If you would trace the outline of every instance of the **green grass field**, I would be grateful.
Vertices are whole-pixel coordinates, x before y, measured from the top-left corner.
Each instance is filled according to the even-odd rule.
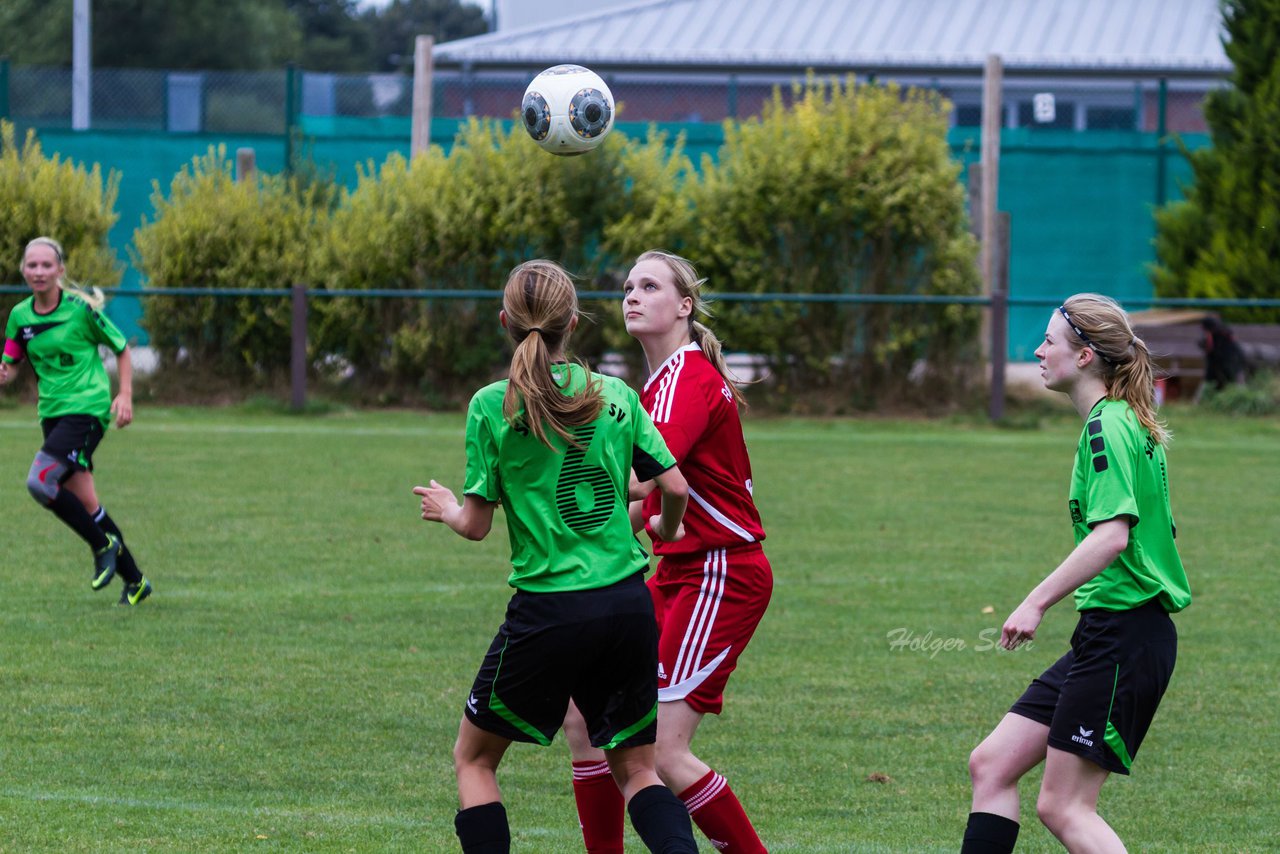
[[[508,597],[505,527],[477,545],[420,520],[410,488],[433,476],[457,488],[462,474],[462,417],[399,412],[297,417],[252,410],[140,409],[134,427],[109,434],[98,455],[100,493],[157,589],[137,610],[115,607],[119,587],[92,594],[87,549],[25,493],[24,479],[40,435],[31,406],[0,408],[0,598],[0,852],[454,851],[451,747],[467,688]],[[1029,681],[1065,649],[1075,618],[1068,602],[1051,611],[1033,648],[1008,654],[990,649],[1003,618],[1071,547],[1065,495],[1079,421],[1051,414],[1035,429],[999,429],[971,420],[924,422],[749,419],[748,436],[776,581],[773,604],[730,686],[725,715],[703,723],[698,752],[731,780],[772,852],[955,852],[968,809],[967,755]],[[1197,599],[1179,618],[1181,654],[1174,680],[1130,779],[1113,779],[1103,790],[1102,810],[1134,852],[1275,851],[1279,682],[1274,607],[1280,596],[1277,511],[1280,427],[1274,420],[1232,420],[1175,408],[1170,466],[1180,543]],[[513,747],[500,774],[518,852],[580,852],[566,747]],[[1022,852],[1061,850],[1033,816],[1038,776],[1024,782]],[[917,649],[890,644],[912,636]]]

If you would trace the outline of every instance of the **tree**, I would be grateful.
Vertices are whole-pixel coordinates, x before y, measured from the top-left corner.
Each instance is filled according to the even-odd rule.
[[[298,22],[301,33],[301,50],[296,59],[304,69],[319,71],[350,72],[371,70],[373,33],[369,22],[360,16],[354,0],[287,0],[288,8]]]
[[[1195,182],[1185,189],[1185,199],[1157,210],[1156,262],[1150,270],[1157,295],[1167,297],[1234,298],[1273,298],[1280,294],[1280,149],[1275,144],[1275,129],[1280,126],[1280,0],[1225,0],[1223,10],[1226,33],[1225,50],[1234,67],[1229,86],[1213,91],[1206,97],[1205,114],[1213,145],[1188,154]],[[1276,311],[1237,310],[1229,314],[1233,320],[1275,319]]]
[[[345,72],[396,70],[411,63],[415,35],[433,34],[438,42],[486,33],[487,24],[479,7],[457,0],[396,0],[381,10],[360,11],[354,0],[92,0],[92,60],[96,67],[222,70],[276,70],[293,60],[307,70]],[[49,65],[66,67],[71,64],[73,0],[0,0],[0,56],[6,56],[16,65]]]
[[[276,69],[298,54],[302,39],[298,23],[281,2],[259,2],[255,0],[185,0],[179,4],[168,0],[92,0],[92,63],[98,67],[233,70]],[[5,0],[0,5],[0,52],[17,65],[71,65],[73,0]]]
[[[433,35],[437,43],[483,34],[489,30],[481,8],[458,0],[393,0],[381,10],[369,10],[364,16],[373,33],[373,66],[379,70],[389,71],[412,66],[415,36]]]
[[[0,55],[19,65],[69,65],[71,56],[71,2],[52,4],[38,0],[5,0],[0,6]]]

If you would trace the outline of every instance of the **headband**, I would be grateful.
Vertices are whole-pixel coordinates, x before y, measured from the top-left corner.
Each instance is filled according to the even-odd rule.
[[[59,264],[66,264],[61,247],[51,239],[41,237],[37,237],[29,242],[24,253],[32,247],[37,245],[46,246],[54,250],[56,256]]]
[[[1117,365],[1115,361],[1100,350],[1098,347],[1072,319],[1066,309],[1064,305],[1060,305],[1057,309],[1075,333],[1085,345],[1091,349],[1107,364],[1112,366]]]

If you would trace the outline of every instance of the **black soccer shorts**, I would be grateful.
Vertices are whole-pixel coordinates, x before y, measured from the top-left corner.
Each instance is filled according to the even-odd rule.
[[[104,435],[103,421],[93,416],[80,414],[69,414],[61,416],[42,419],[41,424],[44,440],[41,450],[51,456],[64,461],[73,469],[93,472],[92,456]]]
[[[1130,611],[1083,610],[1071,640],[1071,649],[1032,683],[1009,711],[1050,726],[1048,745],[1083,757],[1112,772],[1127,775],[1170,680],[1176,660],[1177,638],[1173,621],[1155,599]]]
[[[571,698],[585,718],[592,745],[604,749],[652,744],[656,737],[657,687],[657,633],[652,602],[641,572],[608,587],[592,590],[551,593],[515,592],[508,605],[506,618],[490,646],[466,702],[465,717],[480,729],[517,741],[549,745],[562,724]]]

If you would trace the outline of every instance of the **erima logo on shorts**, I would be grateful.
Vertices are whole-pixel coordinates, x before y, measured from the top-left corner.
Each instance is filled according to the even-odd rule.
[[[659,679],[666,679],[667,675],[663,664],[659,661],[657,673]]]
[[[1079,734],[1074,734],[1071,736],[1071,740],[1078,743],[1091,747],[1095,744],[1089,737],[1093,734],[1094,730],[1090,729],[1086,730],[1082,725],[1079,729]]]
[[[467,708],[473,713],[478,713],[478,702],[473,692],[469,697],[466,704]]]

